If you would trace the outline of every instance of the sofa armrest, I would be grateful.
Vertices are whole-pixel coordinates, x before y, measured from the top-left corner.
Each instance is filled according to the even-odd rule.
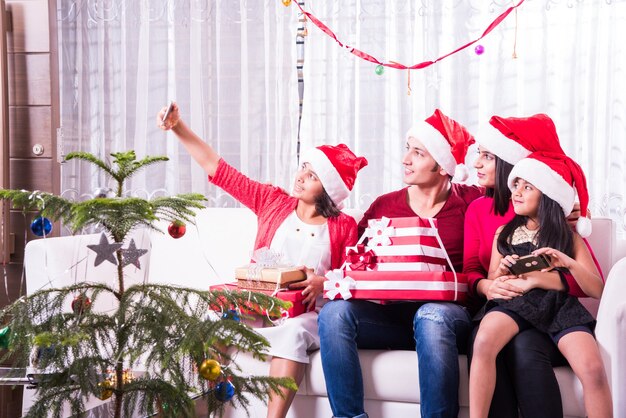
[[[624,389],[626,385],[626,351],[622,345],[626,342],[626,302],[624,298],[626,294],[626,258],[623,258],[613,266],[608,276],[601,300],[597,317],[596,336],[604,363],[612,393],[615,418],[626,418],[626,393]]]

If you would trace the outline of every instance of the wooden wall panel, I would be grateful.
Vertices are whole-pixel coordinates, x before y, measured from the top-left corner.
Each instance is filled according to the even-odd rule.
[[[5,0],[10,15],[12,27],[7,36],[8,62],[9,129],[10,157],[10,180],[7,186],[11,188],[58,192],[59,170],[56,160],[56,143],[55,132],[59,122],[58,105],[58,77],[56,25],[56,0]],[[13,251],[9,264],[2,266],[8,280],[8,287],[0,278],[0,307],[19,297],[22,280],[24,248],[27,241],[38,238],[30,231],[30,224],[35,214],[31,212],[25,216],[19,211],[12,210],[9,217],[9,227]],[[0,387],[0,418],[16,418],[21,416],[21,400],[22,388]],[[32,146],[38,143],[44,145],[44,154],[38,157],[32,153]]]
[[[10,120],[10,131],[12,139],[10,146],[10,158],[51,158],[52,154],[51,121],[51,109],[49,106],[27,107],[18,106],[9,108]],[[40,143],[44,148],[44,153],[37,157],[33,152],[33,146]]]
[[[9,83],[9,105],[15,106],[26,105],[51,105],[50,56],[48,53],[42,54],[8,54]]]
[[[24,251],[27,242],[40,238],[31,232],[30,225],[37,215],[37,212],[28,212],[25,214],[20,211],[11,211],[10,220],[12,233],[14,234],[13,243],[13,249],[14,251],[11,258],[11,263],[22,263],[24,258]],[[52,232],[57,232],[53,229],[58,227],[55,222]],[[0,294],[2,291],[3,286],[0,282]]]
[[[50,48],[50,41],[48,0],[7,0],[6,4],[12,18],[12,32],[7,33],[7,44],[9,52],[49,52]]]
[[[48,192],[52,192],[52,180],[51,175],[53,167],[50,159],[29,160],[19,159],[12,159],[10,169],[10,188],[15,189],[38,190]]]

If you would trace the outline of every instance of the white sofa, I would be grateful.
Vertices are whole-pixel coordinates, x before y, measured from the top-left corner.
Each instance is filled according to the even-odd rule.
[[[137,231],[133,234],[138,248],[149,248],[149,253],[139,259],[143,268],[127,270],[128,280],[146,280],[205,288],[210,285],[231,281],[235,267],[248,261],[256,229],[256,219],[248,209],[211,208],[201,211],[197,218],[196,226],[189,225],[186,235],[176,240],[168,235],[145,231]],[[626,418],[626,297],[626,259],[617,261],[626,255],[626,242],[616,240],[615,225],[610,219],[594,219],[591,243],[608,280],[598,314],[597,336],[612,386],[615,417]],[[366,410],[371,418],[419,416],[419,386],[417,370],[417,357],[414,351],[361,350],[359,354],[364,375]],[[116,273],[106,271],[109,267],[93,269],[93,259],[82,259],[89,253],[85,245],[97,242],[98,234],[75,237],[50,238],[31,242],[26,246],[25,263],[28,292],[52,284],[59,286],[82,280],[109,280]],[[297,418],[330,417],[332,413],[327,399],[319,352],[314,352],[288,417]],[[555,368],[561,390],[565,417],[585,417],[581,385],[568,367]],[[466,356],[460,356],[459,363],[461,370],[460,395],[461,417],[468,417],[468,385]],[[239,365],[250,374],[268,374],[268,366],[241,353],[237,358]],[[226,411],[226,417],[265,417],[265,410],[262,403],[254,401],[249,415],[232,408]],[[25,392],[24,409],[30,405],[32,393]],[[595,312],[598,304],[589,303],[590,309]],[[360,211],[351,211],[352,216],[359,217]],[[99,404],[99,400],[91,400],[90,405]],[[168,225],[162,225],[164,232]]]

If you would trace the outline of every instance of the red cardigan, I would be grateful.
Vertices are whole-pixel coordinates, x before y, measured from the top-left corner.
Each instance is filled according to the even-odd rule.
[[[252,180],[220,158],[214,177],[209,176],[209,181],[221,188],[241,203],[252,210],[258,217],[258,225],[254,249],[269,247],[278,228],[296,208],[298,199],[289,195],[282,189],[277,187]],[[340,268],[345,258],[345,247],[354,245],[357,241],[357,228],[355,220],[348,215],[342,213],[337,217],[327,219],[329,231],[331,250],[331,269]]]

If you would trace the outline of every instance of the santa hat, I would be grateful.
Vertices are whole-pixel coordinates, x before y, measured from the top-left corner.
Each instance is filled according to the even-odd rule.
[[[478,139],[478,143],[503,160],[513,165],[534,152],[543,151],[565,154],[561,147],[554,123],[550,117],[544,114],[538,114],[523,118],[492,116],[487,127],[481,130]]]
[[[567,217],[571,213],[577,193],[580,203],[581,215],[577,222],[576,229],[583,238],[591,235],[591,222],[587,217],[587,212],[589,199],[585,176],[581,167],[572,159],[561,153],[538,152],[532,154],[515,164],[508,178],[508,186],[513,192],[515,179],[520,178],[532,184],[543,193],[558,203]]]
[[[461,181],[466,180],[468,176],[468,171],[464,164],[464,162],[468,147],[475,142],[473,137],[463,125],[448,117],[441,110],[436,109],[433,115],[428,118],[413,125],[406,135],[407,137],[412,137],[420,141],[435,160],[446,172],[454,177],[454,180]]]
[[[312,148],[302,153],[300,161],[310,163],[317,176],[320,180],[325,190],[336,205],[341,209],[342,203],[349,195],[354,185],[359,170],[368,164],[367,160],[363,157],[358,157],[344,144],[339,144],[335,146],[331,145],[324,145]]]

